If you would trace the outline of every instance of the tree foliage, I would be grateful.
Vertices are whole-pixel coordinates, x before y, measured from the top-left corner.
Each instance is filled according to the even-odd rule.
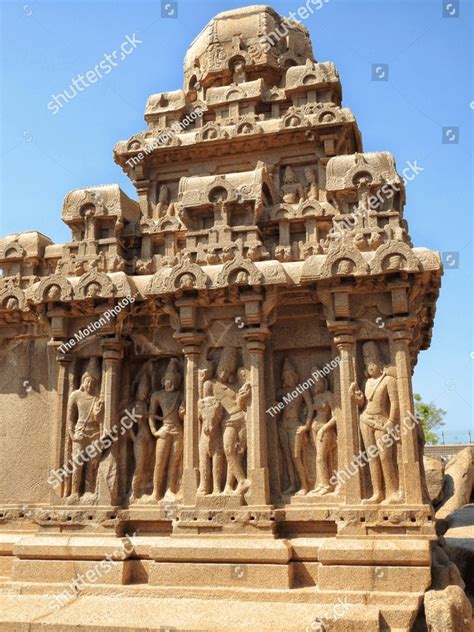
[[[441,408],[436,407],[433,402],[427,403],[423,402],[420,394],[414,394],[415,413],[416,417],[421,419],[421,425],[423,429],[427,444],[436,445],[440,439],[435,431],[444,425],[443,418],[446,413],[446,411]]]

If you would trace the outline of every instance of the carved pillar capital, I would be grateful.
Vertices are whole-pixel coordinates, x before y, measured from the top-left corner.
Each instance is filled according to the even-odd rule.
[[[413,317],[401,317],[390,319],[386,324],[386,328],[392,332],[392,337],[394,341],[397,340],[404,341],[408,343],[412,340],[413,336],[413,332],[416,325],[416,319]]]
[[[270,335],[270,331],[269,327],[265,326],[260,326],[262,327],[249,328],[243,331],[243,336],[246,341],[247,348],[250,352],[250,350],[261,350],[263,354],[263,352],[265,349],[265,342]]]
[[[201,345],[204,340],[205,336],[202,332],[192,331],[187,332],[178,332],[174,334],[174,337],[177,342],[183,346],[183,352],[185,355],[192,354],[199,354],[201,350]]]
[[[114,362],[114,361],[118,362],[123,356],[124,342],[119,340],[113,339],[103,339],[102,343],[103,355],[104,360],[110,361]]]
[[[333,339],[336,346],[339,350],[351,348],[355,344],[356,338],[355,334],[356,332],[356,324],[350,321],[327,321],[328,330],[333,334]]]

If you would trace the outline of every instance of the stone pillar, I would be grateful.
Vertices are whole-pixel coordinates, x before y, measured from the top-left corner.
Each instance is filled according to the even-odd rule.
[[[141,180],[137,180],[134,182],[137,192],[138,200],[140,207],[142,213],[145,218],[151,218],[153,214],[152,211],[151,206],[148,200],[149,180],[145,179]],[[143,171],[142,165],[139,164],[135,166],[135,171]],[[143,173],[139,173],[138,176],[143,177]]]
[[[115,339],[105,339],[102,344],[103,348],[103,382],[101,392],[104,403],[104,420],[102,434],[110,436],[113,443],[111,447],[105,450],[102,456],[97,475],[96,488],[98,504],[103,505],[113,505],[119,503],[119,491],[118,487],[119,477],[119,447],[118,443],[122,438],[118,408],[120,383],[120,367],[123,354],[123,343]]]
[[[268,328],[247,329],[244,333],[250,364],[250,372],[249,379],[251,387],[251,398],[247,410],[247,476],[251,483],[249,505],[270,505],[269,480],[267,457],[266,424],[266,406],[264,364],[265,340],[269,334]]]
[[[203,335],[197,332],[175,334],[175,338],[183,347],[183,352],[185,360],[184,390],[185,394],[184,438],[183,461],[183,505],[194,505],[196,501],[196,494],[198,485],[199,469],[199,434],[198,411],[199,387],[199,360]]]
[[[399,475],[401,489],[406,504],[423,504],[423,488],[420,458],[420,450],[418,445],[417,426],[415,422],[414,406],[411,379],[412,369],[409,347],[415,320],[406,318],[396,318],[387,323],[387,327],[392,331],[391,346],[392,355],[396,367],[400,412],[401,460],[401,471]]]
[[[63,466],[67,455],[67,446],[69,441],[67,423],[67,407],[69,391],[69,371],[71,360],[71,356],[58,352],[57,357],[57,361],[59,366],[57,380],[57,395],[55,419],[55,423],[53,432],[51,466],[54,472]],[[59,485],[51,488],[50,495],[50,500],[52,503],[57,502],[59,496],[66,496],[68,483],[70,484],[70,476]],[[52,474],[50,482],[57,480]]]
[[[350,385],[356,381],[355,368],[356,345],[354,334],[354,324],[346,321],[336,322],[337,321],[328,322],[328,327],[334,336],[334,341],[340,361],[339,371],[341,416],[337,426],[338,436],[338,470],[346,470],[347,474],[343,479],[347,481],[344,486],[345,504],[360,504],[362,496],[362,470],[356,463],[354,456],[358,455],[361,448],[360,440],[358,410],[354,398],[350,393]]]

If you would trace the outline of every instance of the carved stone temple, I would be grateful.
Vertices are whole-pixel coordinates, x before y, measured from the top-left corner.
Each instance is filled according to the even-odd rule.
[[[365,153],[355,117],[342,103],[341,81],[332,62],[316,63],[307,29],[300,23],[286,24],[271,7],[255,6],[219,14],[200,33],[185,55],[183,89],[149,96],[145,109],[146,129],[115,145],[114,158],[136,187],[137,201],[112,184],[73,190],[65,197],[61,218],[72,229],[69,242],[57,245],[39,232],[14,233],[0,239],[0,334],[2,364],[0,402],[0,621],[39,622],[49,628],[183,630],[410,630],[431,582],[432,548],[437,538],[423,473],[423,434],[414,417],[411,379],[419,351],[428,348],[442,272],[439,254],[412,244],[404,215],[405,187],[389,152]]]

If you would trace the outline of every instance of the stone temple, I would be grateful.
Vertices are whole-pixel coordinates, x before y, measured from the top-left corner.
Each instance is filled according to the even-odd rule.
[[[389,152],[363,153],[361,134],[351,111],[341,106],[341,84],[334,64],[316,62],[305,26],[287,22],[268,6],[254,6],[218,14],[192,43],[185,57],[183,89],[149,96],[145,109],[146,130],[116,144],[113,156],[137,189],[137,200],[132,200],[115,184],[72,190],[63,201],[62,220],[72,229],[69,243],[57,244],[38,232],[12,234],[0,239],[0,326],[2,365],[0,400],[0,629],[169,630],[410,630],[431,583],[432,550],[437,538],[422,465],[423,435],[414,415],[411,379],[419,351],[429,346],[442,269],[438,253],[412,245],[404,217],[405,187]]]

